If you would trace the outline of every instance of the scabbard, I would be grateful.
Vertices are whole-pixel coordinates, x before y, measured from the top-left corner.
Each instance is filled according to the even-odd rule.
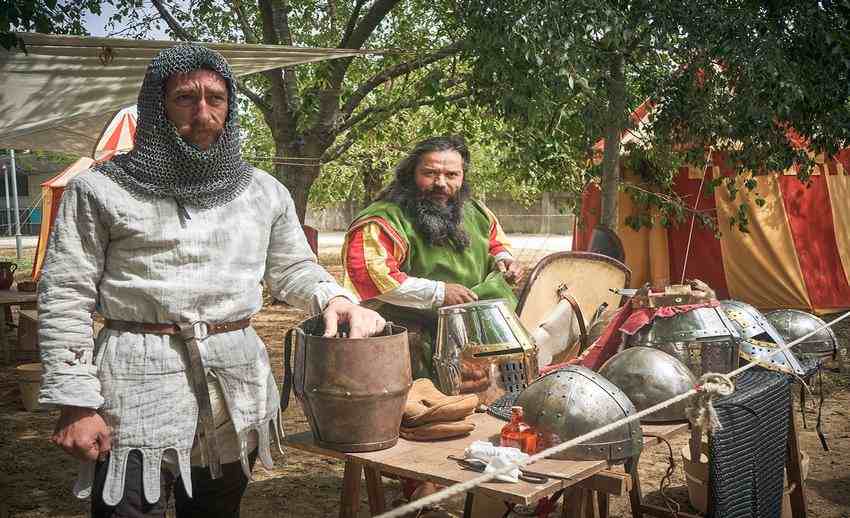
[[[199,429],[197,435],[200,449],[209,468],[212,479],[217,479],[222,477],[221,460],[215,430],[216,430],[209,393],[209,389],[200,350],[200,343],[208,337],[206,323],[200,322],[198,323],[183,323],[177,324],[180,330],[180,335],[184,342],[188,354],[189,364],[188,375],[197,401],[199,412]]]

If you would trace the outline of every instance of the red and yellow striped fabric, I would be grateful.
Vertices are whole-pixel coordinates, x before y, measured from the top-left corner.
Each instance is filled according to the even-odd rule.
[[[624,243],[627,264],[632,270],[632,287],[649,282],[656,286],[680,282],[684,278],[699,278],[714,288],[720,298],[732,298],[750,303],[762,309],[795,308],[824,313],[850,309],[850,200],[850,152],[842,152],[836,159],[820,164],[807,184],[800,183],[793,170],[750,177],[757,182],[755,190],[740,189],[735,200],[730,199],[728,190],[722,185],[707,197],[701,170],[682,167],[674,182],[674,190],[691,208],[716,214],[720,236],[715,236],[712,230],[695,225],[688,250],[691,219],[666,229],[659,226],[635,231],[624,224],[625,218],[636,211],[628,195],[620,193],[619,226],[617,231]],[[600,200],[598,187],[592,186],[585,191],[573,241],[573,250],[585,250],[589,242],[590,232],[598,219]],[[750,205],[748,231],[744,233],[729,225],[741,202]],[[713,177],[734,175],[733,170],[725,164],[721,155],[713,158],[707,173]],[[763,207],[758,207],[755,202],[758,196],[767,201]],[[635,181],[626,174],[625,181]]]

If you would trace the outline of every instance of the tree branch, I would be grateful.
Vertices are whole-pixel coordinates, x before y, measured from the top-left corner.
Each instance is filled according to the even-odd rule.
[[[401,0],[376,0],[344,41],[347,46],[341,48],[360,49],[365,43],[377,27],[387,15]],[[344,77],[352,61],[352,58],[336,59],[332,65],[333,73],[331,74],[330,81],[333,89],[338,89],[342,83]],[[352,18],[355,18],[360,9],[355,9],[352,14]],[[349,19],[349,26],[353,21]]]
[[[404,109],[432,104],[439,99],[447,100],[451,101],[455,99],[456,94],[449,96],[430,98],[422,100],[412,101],[398,105],[392,105],[380,107],[370,107],[363,110],[356,115],[350,117],[337,127],[338,134],[351,128],[373,114],[387,111],[395,106],[400,106],[400,109]],[[450,85],[446,85],[445,88],[447,88],[463,82],[458,82]],[[468,92],[460,97],[464,97],[470,93]]]
[[[458,53],[462,47],[460,43],[453,44],[434,52],[394,66],[386,69],[365,82],[353,93],[346,103],[342,110],[342,114],[345,119],[349,118],[354,111],[360,104],[367,95],[380,85],[390,80],[426,66],[451,55]]]
[[[185,41],[192,41],[193,39],[190,33],[184,28],[180,24],[171,14],[164,5],[161,0],[152,0],[153,4],[162,18],[173,32],[181,39]],[[234,82],[238,91],[242,93],[252,101],[263,113],[271,112],[271,107],[259,96],[238,80],[234,78]]]
[[[256,44],[259,40],[247,20],[247,16],[240,0],[229,0],[232,10],[235,14],[244,36],[247,43]]]
[[[416,100],[392,105],[371,107],[358,114],[355,122],[353,117],[344,128],[340,128],[339,132],[349,129],[345,139],[342,143],[328,149],[323,153],[320,159],[322,163],[329,163],[338,158],[353,145],[364,130],[375,126],[384,119],[377,119],[370,124],[362,123],[368,118],[383,113],[397,113],[404,110],[426,106],[433,105],[439,102],[454,102],[472,95],[472,91],[466,91],[454,95],[443,97]],[[360,122],[360,127],[353,127]]]
[[[194,39],[179,23],[167,9],[162,2],[162,0],[152,0],[152,2],[162,18],[173,32],[181,39],[185,41],[193,41]]]
[[[361,10],[366,1],[367,0],[357,0],[354,5],[350,16],[347,23],[345,31],[339,45],[339,48],[347,48],[349,39],[356,25]]]

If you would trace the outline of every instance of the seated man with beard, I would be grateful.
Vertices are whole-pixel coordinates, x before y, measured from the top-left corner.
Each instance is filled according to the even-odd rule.
[[[470,198],[471,189],[466,179],[470,164],[470,154],[461,137],[434,137],[419,143],[396,167],[394,181],[378,195],[377,200],[361,212],[349,228],[343,250],[345,285],[364,300],[371,299],[373,307],[386,318],[420,334],[421,340],[411,340],[411,358],[414,378],[428,377],[437,382],[432,366],[433,340],[436,331],[437,307],[503,297],[514,307],[516,299],[509,283],[514,284],[522,277],[523,268],[510,254],[504,233],[494,214],[481,203]],[[471,386],[461,392],[475,392]]]

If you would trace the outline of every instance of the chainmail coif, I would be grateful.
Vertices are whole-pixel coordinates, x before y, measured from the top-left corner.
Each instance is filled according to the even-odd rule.
[[[129,152],[96,167],[134,195],[142,197],[175,198],[179,204],[203,209],[222,205],[236,198],[250,184],[252,167],[242,160],[240,152],[237,99],[234,81],[230,67],[219,53],[200,45],[182,44],[161,51],[149,64],[138,98],[138,122],[134,148]],[[205,151],[183,139],[166,116],[164,97],[166,80],[174,74],[191,72],[200,69],[208,69],[216,72],[228,83],[228,112],[223,131],[217,140]]]

